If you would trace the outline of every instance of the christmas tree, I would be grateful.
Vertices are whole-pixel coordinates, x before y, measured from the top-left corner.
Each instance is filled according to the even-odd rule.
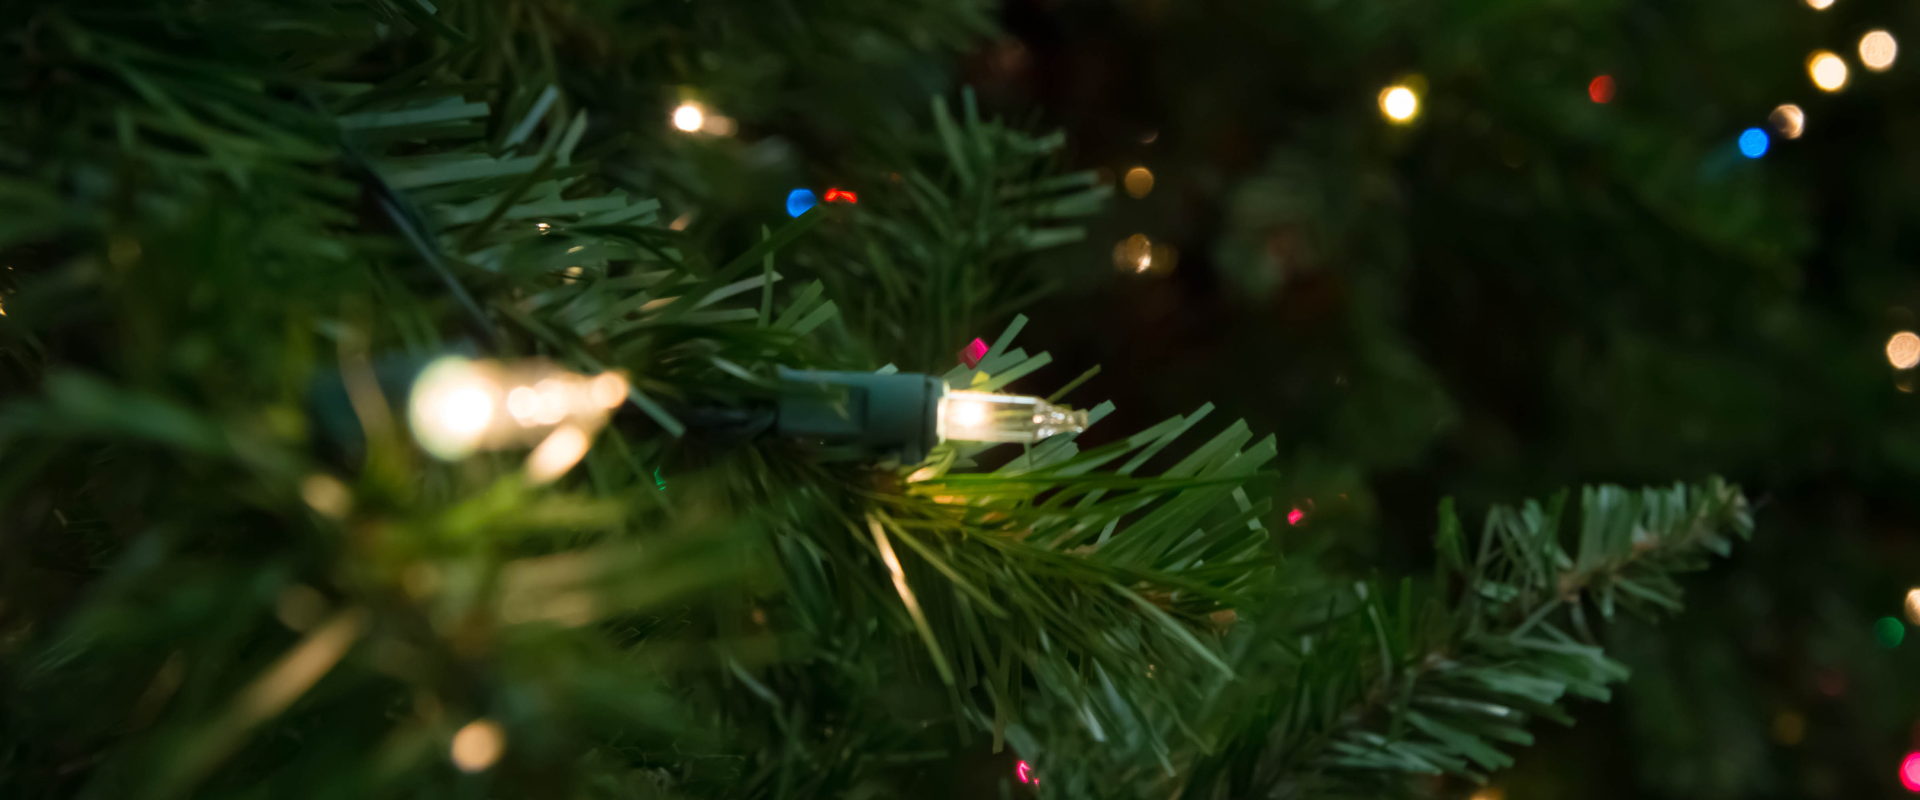
[[[1203,403],[1120,430],[1114,404],[1082,397],[1171,377],[1052,361],[1020,313],[1058,287],[1112,189],[1097,171],[1070,171],[1066,136],[996,116],[953,80],[953,64],[992,32],[989,9],[974,5],[480,2],[233,2],[30,4],[13,17],[7,68],[0,397],[0,790],[20,798],[309,796],[860,797],[1035,793],[1064,797],[1321,797],[1466,790],[1511,765],[1537,720],[1570,721],[1571,698],[1605,699],[1629,671],[1604,648],[1610,621],[1680,608],[1677,579],[1753,531],[1747,500],[1722,480],[1542,492],[1539,501],[1476,486],[1474,514],[1445,503],[1416,523],[1431,570],[1320,546],[1294,497],[1326,468],[1276,468],[1282,440]],[[1342,407],[1350,428],[1420,413],[1428,398],[1372,395]],[[1176,254],[1142,239],[1114,251],[1136,273],[1166,271]],[[1422,379],[1399,349],[1363,344],[1371,366]],[[1351,232],[1348,243],[1404,258],[1406,239]],[[1355,450],[1357,458],[1407,459],[1405,444]]]

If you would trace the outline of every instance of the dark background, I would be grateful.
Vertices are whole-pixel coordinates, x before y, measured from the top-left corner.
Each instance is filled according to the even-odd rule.
[[[1901,796],[1897,766],[1915,742],[1914,642],[1887,648],[1872,631],[1919,579],[1913,525],[1920,507],[1920,409],[1911,375],[1888,365],[1886,339],[1915,323],[1916,63],[1909,53],[1883,74],[1862,68],[1855,43],[1865,30],[1914,31],[1911,5],[1847,0],[1821,12],[1796,2],[1118,2],[1011,0],[1001,12],[1007,35],[970,56],[963,75],[991,110],[1067,130],[1075,167],[1103,169],[1111,181],[1142,165],[1157,179],[1144,199],[1119,193],[1082,248],[1057,262],[1063,289],[1034,310],[1025,343],[1053,351],[1061,381],[1096,363],[1107,369],[1072,400],[1115,400],[1114,430],[1131,430],[1213,401],[1218,425],[1240,417],[1282,439],[1281,500],[1307,511],[1294,546],[1329,545],[1356,568],[1399,574],[1428,566],[1435,502],[1451,493],[1472,511],[1584,482],[1667,483],[1723,473],[1760,502],[1757,542],[1691,583],[1687,613],[1659,629],[1627,624],[1612,641],[1636,673],[1612,704],[1583,703],[1575,729],[1550,729],[1498,783],[1510,798]],[[1785,101],[1806,109],[1806,134],[1747,160],[1734,142]],[[1178,249],[1177,266],[1138,275],[1114,269],[1109,249],[1135,232]],[[1426,88],[1413,124],[1390,126],[1377,110],[1377,92],[1403,78]],[[1825,95],[1809,82],[1804,59],[1820,47],[1841,54],[1851,69],[1844,91]],[[1592,102],[1587,83],[1603,73],[1617,81],[1611,103]]]

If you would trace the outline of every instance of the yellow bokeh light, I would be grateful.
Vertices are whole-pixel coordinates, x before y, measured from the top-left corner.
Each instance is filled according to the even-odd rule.
[[[537,484],[547,483],[562,476],[583,458],[590,445],[590,439],[585,431],[573,425],[565,425],[556,429],[531,452],[527,460],[526,469],[531,482]]]
[[[353,502],[351,490],[339,480],[327,475],[316,473],[303,478],[301,489],[302,499],[317,512],[332,519],[343,519],[351,510]]]
[[[1784,139],[1798,139],[1804,131],[1805,125],[1805,115],[1802,109],[1794,104],[1783,104],[1774,109],[1769,116],[1769,121],[1775,129]]]
[[[1895,38],[1886,30],[1874,30],[1864,35],[1859,41],[1858,48],[1862,63],[1868,69],[1876,72],[1888,70],[1896,59],[1898,47]]]
[[[1155,179],[1153,173],[1142,165],[1127,170],[1123,180],[1125,189],[1130,196],[1137,199],[1145,197],[1153,188]]]
[[[1906,595],[1904,605],[1906,614],[1910,622],[1920,626],[1920,587],[1915,587],[1910,589]]]
[[[1401,84],[1384,89],[1379,96],[1379,104],[1384,116],[1397,123],[1404,123],[1410,121],[1417,115],[1419,108],[1419,99],[1411,89]]]
[[[1807,65],[1809,74],[1814,84],[1823,91],[1836,92],[1843,88],[1848,78],[1848,69],[1845,63],[1839,56],[1827,51],[1817,51],[1808,58]]]
[[[1484,787],[1471,794],[1471,800],[1505,800],[1505,794],[1503,789],[1498,787]]]
[[[1897,369],[1909,369],[1920,363],[1920,336],[1910,331],[1901,331],[1892,336],[1887,342],[1885,350],[1890,364]]]
[[[675,109],[672,115],[673,126],[684,132],[693,132],[701,130],[705,122],[706,114],[698,105],[691,103],[683,103]]]
[[[463,772],[474,773],[484,771],[496,763],[505,750],[505,731],[498,723],[488,719],[480,719],[469,723],[456,733],[451,744],[450,757],[455,766]]]
[[[1772,724],[1772,732],[1774,741],[1785,746],[1793,746],[1798,744],[1804,739],[1806,723],[1805,718],[1799,714],[1789,711],[1776,714]]]
[[[1816,10],[1823,10],[1831,6],[1835,0],[1804,0],[1810,7]]]

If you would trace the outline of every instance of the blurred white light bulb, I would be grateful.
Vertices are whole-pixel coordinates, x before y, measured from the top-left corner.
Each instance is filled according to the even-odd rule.
[[[1069,410],[1033,397],[973,391],[949,391],[938,401],[937,434],[943,440],[990,442],[1035,442],[1057,434],[1083,431],[1088,424],[1087,411]]]
[[[409,403],[409,421],[415,437],[428,452],[444,460],[458,459],[474,450],[485,436],[494,416],[499,386],[473,362],[455,355],[436,360],[424,370],[416,382]]]
[[[1402,123],[1409,121],[1417,114],[1419,102],[1417,97],[1411,89],[1405,86],[1396,85],[1384,90],[1379,97],[1381,111],[1393,122]]]
[[[1810,77],[1817,87],[1824,91],[1835,92],[1844,87],[1848,77],[1848,69],[1845,63],[1839,56],[1827,51],[1817,51],[1809,57],[1807,64]]]
[[[1805,114],[1801,108],[1793,104],[1784,104],[1777,107],[1769,116],[1770,121],[1778,132],[1786,139],[1797,139],[1805,130]]]
[[[590,446],[590,439],[585,431],[572,425],[565,425],[558,428],[536,447],[528,458],[526,467],[530,482],[537,484],[547,483],[563,475],[582,459]]]
[[[706,115],[698,105],[689,102],[681,105],[674,110],[672,120],[675,127],[684,132],[692,132],[699,131],[704,124]]]
[[[625,402],[629,389],[628,383],[622,375],[612,372],[605,372],[593,379],[590,390],[592,401],[604,408],[616,408]]]
[[[1896,59],[1898,47],[1895,38],[1886,30],[1874,30],[1864,35],[1859,41],[1858,49],[1863,65],[1871,71],[1884,71],[1890,68]]]

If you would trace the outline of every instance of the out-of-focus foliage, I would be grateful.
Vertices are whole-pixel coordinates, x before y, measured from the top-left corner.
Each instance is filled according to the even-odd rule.
[[[1694,594],[1703,607],[1654,629],[1631,623],[1615,628],[1621,656],[1637,673],[1613,708],[1596,710],[1501,779],[1509,797],[1887,797],[1903,794],[1896,775],[1920,707],[1913,636],[1893,650],[1873,642],[1874,619],[1895,616],[1920,567],[1913,541],[1920,421],[1915,371],[1891,369],[1882,349],[1893,332],[1920,327],[1915,221],[1913,8],[1895,2],[1765,3],[1734,9],[1708,2],[1506,3],[1016,3],[1006,13],[1021,70],[984,60],[977,78],[986,107],[1017,115],[1028,101],[1068,125],[1078,167],[1154,170],[1156,187],[1090,230],[1089,274],[1033,313],[1043,330],[1103,333],[1061,356],[1151,378],[1107,391],[1136,425],[1204,400],[1280,435],[1278,505],[1309,512],[1294,540],[1327,538],[1335,560],[1419,570],[1425,559],[1405,536],[1443,494],[1477,504],[1587,481],[1652,482],[1712,470],[1748,487],[1776,530]],[[1107,276],[1102,251],[1135,232],[1181,248],[1181,265],[1170,277]],[[1823,94],[1810,83],[1805,60],[1817,48],[1839,53],[1853,69],[1844,92]],[[1907,47],[1887,73],[1862,69],[1856,43],[1870,29],[1888,29]],[[1404,127],[1382,119],[1378,93],[1397,81],[1420,87],[1421,115]],[[1805,110],[1805,135],[1786,140],[1766,120],[1781,102]],[[1735,141],[1750,126],[1773,136],[1764,158],[1742,158]],[[1588,83],[1607,74],[1617,89],[1607,104],[1593,102]]]

